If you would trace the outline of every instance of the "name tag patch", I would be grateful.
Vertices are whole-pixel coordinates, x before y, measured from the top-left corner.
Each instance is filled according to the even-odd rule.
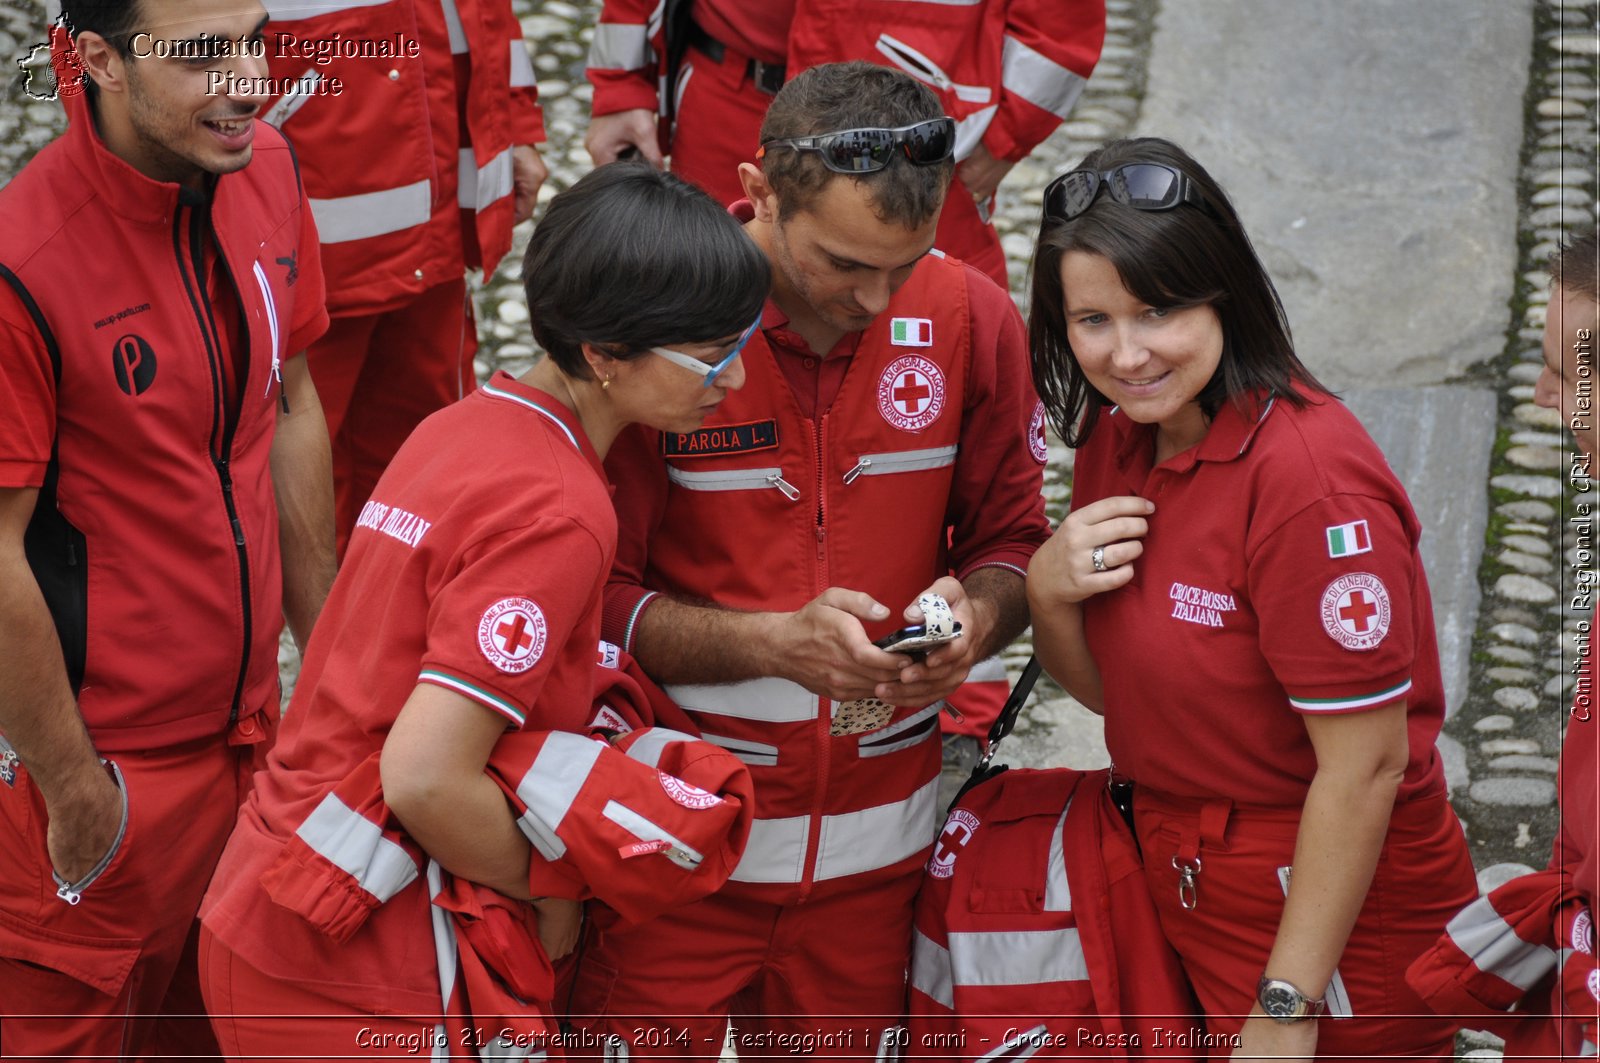
[[[687,457],[704,457],[764,451],[778,447],[777,423],[774,419],[706,427],[687,433],[662,433],[660,437],[661,453],[666,456]]]

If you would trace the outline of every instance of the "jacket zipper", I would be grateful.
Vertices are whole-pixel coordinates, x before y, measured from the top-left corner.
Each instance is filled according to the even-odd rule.
[[[847,485],[853,483],[860,475],[880,475],[893,473],[930,470],[945,467],[953,463],[958,450],[956,444],[948,446],[897,452],[861,455],[856,465],[844,474],[843,481]]]
[[[189,208],[189,248],[193,278],[186,273],[180,224],[184,208],[180,208],[175,220],[174,237],[179,267],[189,293],[191,305],[204,340],[212,373],[214,419],[212,433],[211,460],[218,479],[238,561],[242,615],[242,641],[239,667],[229,710],[228,725],[230,729],[238,719],[253,637],[253,625],[248,556],[245,538],[234,495],[231,468],[231,448],[248,383],[249,353],[249,323],[241,312],[241,341],[245,352],[237,388],[241,401],[231,410],[223,386],[226,378],[221,360],[221,345],[205,289],[203,242],[205,219],[197,208]],[[235,293],[240,311],[247,305],[218,243],[216,251],[218,264]]]
[[[725,491],[757,489],[771,487],[776,489],[791,501],[799,501],[800,491],[782,477],[782,470],[778,468],[769,468],[699,472],[682,470],[668,465],[668,479],[673,483],[688,490],[703,491]]]
[[[941,67],[925,54],[888,34],[880,34],[875,48],[906,73],[916,79],[953,93],[962,102],[977,104],[988,104],[992,98],[992,91],[989,87],[955,83]]]
[[[826,559],[825,438],[828,415],[824,413],[817,419],[814,437],[814,465],[812,481],[816,489],[815,531],[817,544],[817,575],[813,593],[819,593],[828,587],[828,577]],[[827,793],[831,772],[831,698],[820,696],[817,717],[817,775],[815,792],[819,800]],[[812,807],[807,838],[807,855],[798,899],[804,901],[814,888],[818,863],[820,859],[820,839],[823,816],[820,807]]]
[[[129,816],[129,802],[125,781],[117,765],[112,761],[103,761],[110,772],[122,798],[122,813],[117,832],[109,849],[84,877],[76,882],[68,883],[52,869],[52,876],[57,886],[56,896],[70,905],[75,906],[80,903],[82,894],[103,874],[122,847],[127,829]]]

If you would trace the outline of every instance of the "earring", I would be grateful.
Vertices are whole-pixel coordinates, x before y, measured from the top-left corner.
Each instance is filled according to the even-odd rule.
[[[608,376],[603,378],[602,379],[602,390],[605,390],[609,388],[612,379]]]

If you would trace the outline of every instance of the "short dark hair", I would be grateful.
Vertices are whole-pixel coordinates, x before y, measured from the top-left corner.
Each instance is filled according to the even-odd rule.
[[[758,317],[771,284],[767,259],[734,217],[699,188],[641,162],[625,161],[599,167],[551,200],[530,239],[523,262],[523,283],[534,337],[564,373],[579,380],[593,377],[580,348],[586,341],[625,361],[640,356],[654,346],[708,342],[741,332]]]
[[[126,56],[130,54],[131,39],[142,14],[140,0],[63,0],[60,21],[73,40],[82,32],[93,32],[104,38],[119,54]]]
[[[1209,305],[1220,318],[1224,346],[1217,370],[1197,398],[1208,421],[1225,400],[1242,401],[1249,393],[1262,390],[1300,407],[1306,401],[1292,389],[1296,382],[1312,392],[1328,393],[1296,355],[1280,299],[1224,191],[1196,161],[1174,143],[1158,138],[1114,140],[1086,156],[1079,168],[1106,171],[1128,163],[1161,163],[1179,170],[1189,178],[1216,214],[1188,204],[1161,212],[1141,211],[1116,201],[1103,189],[1087,210],[1071,220],[1044,217],[1032,262],[1029,334],[1034,384],[1056,431],[1072,447],[1087,440],[1108,400],[1086,379],[1069,344],[1060,271],[1063,255],[1074,250],[1101,256],[1111,262],[1128,291],[1148,305],[1167,308]]]
[[[1600,230],[1591,227],[1562,246],[1550,256],[1548,267],[1555,285],[1570,293],[1583,295],[1600,304]]]
[[[936,94],[905,74],[862,61],[813,66],[782,86],[770,104],[759,134],[760,143],[858,128],[897,128],[943,116]],[[875,212],[881,220],[918,228],[939,213],[955,167],[952,159],[935,166],[917,166],[898,153],[884,170],[862,175],[843,175],[827,169],[816,152],[778,149],[765,154],[761,162],[764,175],[779,198],[781,217],[807,210],[830,181],[843,178],[869,187]]]

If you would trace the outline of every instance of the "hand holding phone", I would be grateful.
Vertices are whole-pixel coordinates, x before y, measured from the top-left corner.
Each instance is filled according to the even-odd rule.
[[[874,645],[888,652],[908,653],[919,659],[931,648],[952,641],[963,633],[960,622],[954,619],[953,612],[945,599],[937,594],[928,593],[919,597],[917,604],[923,613],[924,623],[905,627],[882,639],[876,640]]]

